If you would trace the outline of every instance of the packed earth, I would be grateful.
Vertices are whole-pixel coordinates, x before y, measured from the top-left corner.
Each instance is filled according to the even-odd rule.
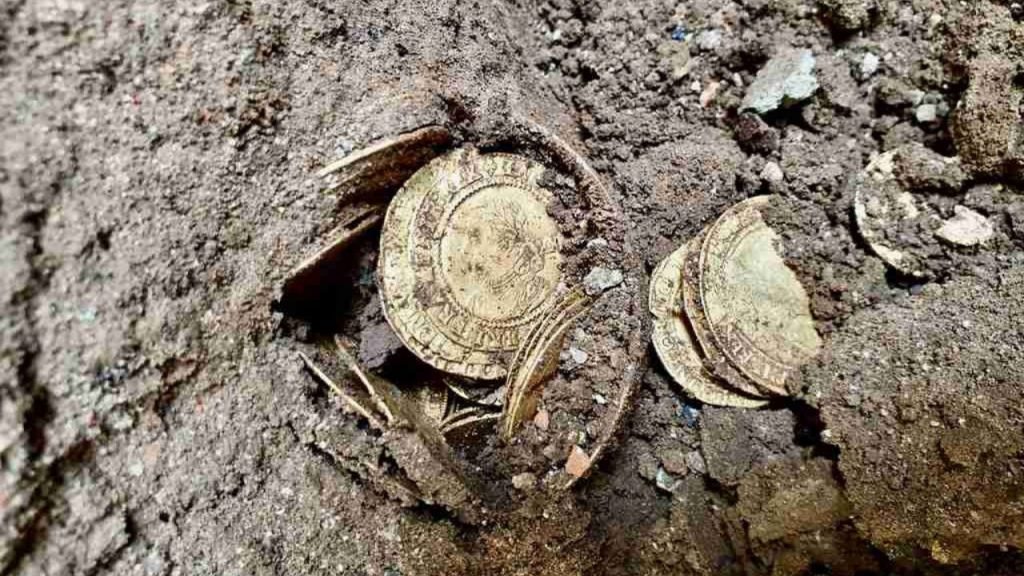
[[[494,2],[450,0],[184,0],[0,0],[0,575],[475,575],[1015,575],[1024,573],[1024,3],[1013,0],[565,0]],[[430,158],[451,149],[514,153],[549,166],[541,182],[554,195],[549,211],[566,253],[559,271],[597,301],[566,333],[532,417],[520,422],[513,440],[484,429],[469,448],[444,451],[485,486],[465,499],[441,460],[424,460],[409,428],[389,427],[341,400],[324,377],[352,384],[331,346],[336,338],[371,375],[405,389],[444,379],[409,350],[391,324],[378,270],[382,233],[375,223],[298,291],[295,272],[353,220],[353,194],[385,204],[406,177]],[[821,349],[759,408],[705,405],[677,384],[651,345],[650,279],[658,264],[743,200],[771,194],[762,216],[777,236],[775,248],[804,288]],[[336,160],[427,126],[441,127],[443,135],[402,152],[403,178],[364,176],[357,191],[327,183],[319,171]],[[476,410],[499,409],[503,389],[477,383],[460,392]]]

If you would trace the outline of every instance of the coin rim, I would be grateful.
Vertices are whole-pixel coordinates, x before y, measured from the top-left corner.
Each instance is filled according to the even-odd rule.
[[[724,388],[707,374],[698,349],[682,315],[682,307],[679,303],[681,297],[683,266],[690,249],[690,243],[684,243],[661,262],[652,273],[649,292],[649,305],[654,319],[652,333],[652,343],[663,366],[674,382],[688,395],[705,404],[727,407],[754,409],[767,405],[767,400],[747,397]],[[654,305],[661,297],[656,293],[661,282],[668,282],[667,291],[675,295],[676,306],[665,308]],[[689,358],[680,358],[663,348],[662,342],[670,338],[674,340]]]
[[[732,218],[737,218],[742,211],[754,210],[758,219],[767,227],[760,210],[780,198],[776,194],[749,198],[733,206],[720,216],[708,230],[703,245],[700,264],[701,273],[700,296],[703,309],[707,310],[708,296],[707,269],[710,250],[715,244],[716,232],[721,224]],[[774,394],[785,396],[790,394],[784,385],[790,374],[799,369],[800,365],[792,365],[773,358],[757,347],[750,348],[754,353],[749,356],[756,362],[759,357],[767,357],[766,361],[787,367],[786,377],[779,381],[771,380],[751,367],[752,362],[739,362],[722,343],[718,330],[710,317],[706,317],[714,341],[723,354],[730,359],[735,366],[753,382]],[[808,309],[807,315],[813,320]],[[821,344],[819,335],[818,351]],[[806,291],[800,283],[801,290],[803,288],[806,297]]]
[[[690,241],[686,259],[683,263],[681,282],[681,294],[684,308],[689,325],[696,341],[697,350],[712,368],[711,372],[737,393],[758,398],[776,394],[765,389],[746,375],[720,347],[705,313],[703,299],[701,298],[703,245],[711,227],[707,227]]]
[[[874,186],[897,180],[891,169],[887,172],[880,167],[887,163],[894,163],[897,150],[893,150],[879,155],[863,169],[854,183],[853,211],[858,233],[874,254],[895,270],[915,278],[926,278],[928,273],[918,267],[906,264],[905,252],[892,247],[885,242],[885,238],[869,228],[868,224],[869,218],[864,197],[866,186],[877,192]]]

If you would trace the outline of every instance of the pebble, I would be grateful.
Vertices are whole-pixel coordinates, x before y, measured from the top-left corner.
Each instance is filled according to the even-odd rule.
[[[639,475],[646,480],[651,481],[655,479],[657,472],[659,468],[657,459],[653,455],[648,452],[642,452],[637,459],[637,470]]]
[[[852,33],[864,28],[870,23],[873,0],[819,0],[820,5],[829,21],[838,29],[846,33]]]
[[[697,47],[703,51],[710,52],[716,50],[721,45],[722,35],[720,31],[716,29],[712,29],[701,32],[697,37],[696,42]]]
[[[704,458],[697,449],[686,454],[685,458],[688,469],[698,474],[706,474],[707,470]]]
[[[536,476],[534,474],[527,472],[526,472],[512,476],[512,484],[515,489],[522,491],[530,491],[536,486],[537,480]]]
[[[864,56],[860,66],[860,73],[862,78],[867,79],[876,73],[880,64],[880,58],[875,54],[868,52]]]
[[[601,267],[596,267],[583,279],[584,287],[587,294],[593,296],[598,295],[622,283],[624,279],[622,272],[619,270],[612,270]]]
[[[716,97],[722,83],[716,81],[708,84],[708,86],[700,93],[699,101],[702,108],[707,108]]]
[[[542,409],[537,411],[533,418],[533,422],[536,427],[542,430],[547,430],[549,426],[550,422],[550,416],[547,410]]]
[[[673,41],[665,41],[660,44],[656,50],[660,58],[660,63],[662,67],[668,71],[673,81],[678,81],[686,77],[692,69],[694,64],[690,54],[687,42]]]
[[[820,87],[814,72],[816,61],[812,51],[804,49],[794,49],[782,52],[770,60],[758,73],[754,81],[749,87],[741,105],[741,111],[750,110],[762,114],[799,103],[811,97]]]
[[[948,220],[936,231],[936,235],[941,239],[954,245],[968,247],[983,244],[992,238],[994,231],[993,225],[986,217],[966,207],[958,205],[954,207],[954,216]]]
[[[608,401],[606,397],[600,394],[595,393],[593,396],[593,400],[599,405],[606,405]]]
[[[570,452],[565,464],[565,471],[570,475],[577,478],[582,477],[589,467],[590,463],[590,457],[578,445],[574,445]]]
[[[777,163],[772,161],[766,164],[760,175],[761,179],[771,184],[776,184],[781,183],[784,179],[784,174],[781,167]]]
[[[686,455],[681,450],[675,449],[670,449],[659,454],[662,467],[671,474],[678,476],[684,476],[688,473],[689,469],[686,459]]]
[[[918,107],[923,101],[926,94],[922,91],[911,87],[899,80],[891,78],[884,78],[879,81],[876,91],[878,101],[886,107],[890,108],[899,109],[909,107]]]
[[[580,365],[586,363],[589,358],[588,353],[581,349],[574,347],[570,347],[569,352],[570,357],[575,364]]]
[[[664,469],[659,467],[655,476],[655,483],[658,488],[670,493],[675,491],[681,482],[681,481],[670,474]]]
[[[547,445],[542,451],[542,454],[549,460],[554,461],[552,462],[559,461],[562,457],[563,453],[558,447],[558,446],[552,443]]]
[[[918,122],[922,124],[928,124],[936,122],[938,119],[938,108],[936,104],[932,104],[922,104],[916,108],[915,116]]]
[[[687,404],[683,404],[679,410],[679,414],[688,428],[695,428],[699,420],[700,413],[699,409],[696,408]]]

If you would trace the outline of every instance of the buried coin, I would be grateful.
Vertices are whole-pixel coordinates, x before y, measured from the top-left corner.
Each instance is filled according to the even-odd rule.
[[[773,393],[762,389],[741,372],[719,348],[707,320],[701,297],[701,249],[707,234],[707,228],[688,242],[683,264],[681,280],[681,294],[685,312],[699,353],[704,363],[725,385],[740,394],[757,398]]]
[[[730,208],[708,230],[701,255],[701,301],[713,338],[729,360],[758,385],[777,394],[786,395],[785,381],[790,374],[817,354],[822,344],[810,313],[808,296],[794,273],[785,263],[774,247],[777,235],[763,220],[760,211],[777,197],[767,196],[749,199]]]
[[[921,211],[912,194],[902,189],[894,175],[894,165],[898,150],[881,154],[868,165],[855,181],[854,214],[859,233],[875,254],[894,269],[910,276],[921,278],[927,276],[921,258],[913,251],[901,246],[895,232],[904,223],[920,218]]]
[[[403,343],[422,360],[443,371],[481,380],[505,377],[509,359],[534,323],[554,305],[562,278],[559,228],[546,210],[552,194],[537,184],[545,168],[532,160],[509,154],[481,154],[473,148],[463,148],[436,159],[413,175],[390,203],[383,225],[378,272],[385,316]]]
[[[413,173],[432,159],[438,156],[451,141],[451,135],[445,128],[431,125],[379,141],[366,148],[357,151],[327,165],[316,174],[327,180],[327,191],[341,190],[343,196],[370,196],[377,194],[393,192]]]
[[[668,373],[685,392],[700,401],[711,405],[744,408],[756,408],[765,405],[766,401],[746,397],[728,390],[716,383],[706,371],[683,318],[682,283],[683,270],[690,244],[684,244],[661,262],[652,274],[649,296],[649,308],[654,318],[652,339],[656,351]]]

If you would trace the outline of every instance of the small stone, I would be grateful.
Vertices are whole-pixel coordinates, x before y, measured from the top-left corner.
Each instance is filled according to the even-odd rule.
[[[653,455],[648,452],[642,452],[637,459],[637,470],[639,475],[646,480],[650,481],[654,481],[659,468],[657,459]]]
[[[540,409],[535,413],[533,420],[534,425],[541,430],[548,430],[550,422],[550,416],[548,411],[544,409]]]
[[[673,81],[678,81],[684,78],[689,74],[693,67],[694,63],[689,51],[688,43],[677,41],[666,41],[659,44],[656,51],[660,58],[659,62],[662,68],[667,71]]]
[[[149,553],[142,562],[144,576],[160,576],[165,574],[165,561],[160,551],[154,548]]]
[[[918,106],[915,113],[915,117],[920,124],[928,124],[936,122],[939,116],[938,111],[938,105],[929,103]]]
[[[689,469],[687,462],[687,456],[681,450],[675,449],[671,449],[660,453],[659,455],[662,467],[670,473],[676,476],[684,476],[688,473]]]
[[[697,449],[686,454],[685,458],[688,469],[693,472],[699,474],[706,474],[707,470],[704,458]]]
[[[760,175],[761,179],[771,184],[776,184],[781,183],[784,179],[784,174],[781,167],[775,162],[768,162],[765,166]]]
[[[936,231],[936,235],[941,239],[954,245],[968,247],[983,244],[992,238],[995,229],[986,217],[966,207],[958,205],[954,207],[954,216],[948,220]]]
[[[816,61],[812,51],[804,49],[785,50],[773,58],[758,72],[754,81],[749,87],[741,105],[741,111],[749,110],[762,114],[797,104],[809,98],[818,90],[819,84],[814,72]]]
[[[1024,105],[1024,87],[1014,82],[1014,78],[1019,78],[1019,62],[1008,56],[993,54],[976,57],[970,66],[970,79],[968,87],[959,101],[951,123],[951,132],[958,154],[970,172],[978,176],[993,178],[1004,176],[1024,182],[1024,133],[1024,122],[1021,118],[1021,110]]]
[[[515,489],[522,491],[531,491],[536,487],[537,479],[535,475],[529,472],[525,472],[512,476],[512,484]]]
[[[688,404],[683,404],[679,410],[679,414],[686,426],[694,429],[699,421],[700,410]]]
[[[778,150],[780,146],[780,138],[779,131],[765,122],[760,116],[750,113],[744,113],[737,118],[734,128],[736,141],[748,152],[767,155]]]
[[[574,347],[570,347],[569,352],[570,357],[575,364],[580,365],[586,363],[589,358],[589,356],[587,352],[578,348],[573,346]]]
[[[711,82],[700,94],[699,101],[702,108],[707,108],[713,101],[717,95],[721,85],[721,82]]]
[[[553,444],[549,444],[542,450],[542,454],[549,460],[553,462],[556,462],[562,459],[563,452],[559,449],[557,445]]]
[[[128,470],[129,475],[137,478],[143,475],[145,470],[145,467],[142,461],[136,460],[129,465]]]
[[[584,287],[588,295],[595,296],[600,294],[622,283],[624,279],[622,272],[618,270],[612,270],[601,267],[596,267],[584,279]]]
[[[883,107],[889,109],[901,109],[918,106],[923,102],[925,95],[923,91],[915,89],[905,84],[899,80],[891,78],[884,78],[879,81],[876,91],[876,97],[879,104]]]
[[[717,49],[721,45],[722,35],[720,31],[716,29],[702,31],[697,37],[696,44],[699,49],[706,52],[711,52]]]
[[[600,394],[595,393],[593,396],[593,400],[599,405],[606,405],[608,401],[606,397]]]
[[[876,73],[880,64],[880,58],[874,54],[869,52],[864,55],[860,65],[860,72],[861,78],[866,79],[870,77]]]
[[[852,33],[862,29],[870,23],[874,0],[818,0],[825,16],[835,29],[846,34]]]
[[[967,180],[967,175],[961,166],[959,158],[944,156],[919,143],[912,143],[896,149],[893,161],[893,172],[901,184],[905,189],[917,192],[925,191],[952,194],[959,194]]]
[[[382,366],[403,347],[402,342],[386,322],[379,322],[368,327],[361,332],[358,356],[359,360],[364,367],[371,369],[376,369]]]
[[[670,474],[664,469],[659,467],[655,476],[655,483],[658,488],[670,493],[674,492],[681,482],[681,481]]]
[[[590,458],[583,449],[576,445],[574,445],[570,452],[565,464],[565,472],[574,477],[579,478],[583,476],[589,468],[590,464]]]

